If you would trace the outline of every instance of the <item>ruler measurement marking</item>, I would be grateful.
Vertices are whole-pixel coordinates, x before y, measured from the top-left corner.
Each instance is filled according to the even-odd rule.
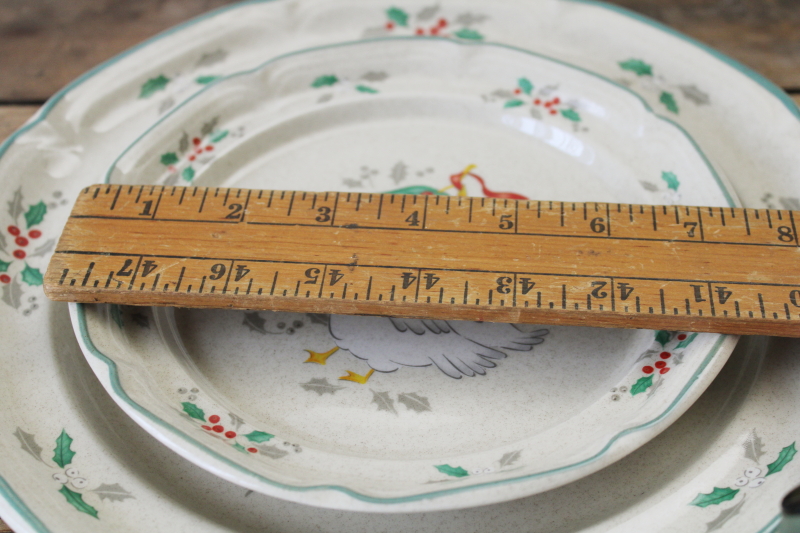
[[[90,262],[87,270],[81,285],[84,286],[86,285],[91,275],[93,269],[95,265],[95,262]]]
[[[697,208],[698,221],[700,229],[700,231],[701,241],[705,242],[704,233],[704,229],[702,220],[702,216],[700,207]]]

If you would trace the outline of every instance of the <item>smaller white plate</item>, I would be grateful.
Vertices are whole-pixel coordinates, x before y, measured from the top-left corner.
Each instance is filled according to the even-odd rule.
[[[556,487],[606,466],[654,437],[685,411],[716,375],[736,342],[734,337],[676,332],[522,326],[379,318],[83,306],[73,310],[87,358],[115,400],[144,428],[180,454],[227,479],[257,491],[313,505],[358,510],[402,512],[460,508],[508,500]],[[542,56],[501,46],[410,38],[337,45],[284,56],[254,70],[223,78],[180,106],[126,150],[107,175],[112,182],[326,190],[425,192],[433,194],[514,194],[542,199],[729,205],[732,197],[691,138],[671,121],[658,116],[633,92],[601,77]]]

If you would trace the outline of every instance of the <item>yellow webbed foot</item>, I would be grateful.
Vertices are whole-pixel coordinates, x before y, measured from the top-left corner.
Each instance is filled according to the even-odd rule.
[[[335,347],[330,350],[326,352],[315,352],[311,350],[306,350],[309,354],[309,358],[303,362],[308,363],[315,363],[325,365],[328,358],[335,353],[340,348]]]
[[[370,377],[374,373],[374,369],[370,369],[366,374],[362,376],[351,371],[347,371],[348,374],[339,378],[339,380],[346,380],[351,381],[362,384],[365,384]]]

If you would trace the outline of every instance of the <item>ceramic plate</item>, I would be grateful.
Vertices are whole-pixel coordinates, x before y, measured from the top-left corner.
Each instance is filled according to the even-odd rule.
[[[58,94],[16,135],[0,149],[6,218],[30,243],[21,249],[10,243],[20,236],[4,232],[2,261],[9,263],[2,292],[3,384],[3,427],[9,428],[0,439],[0,514],[19,531],[140,531],[142,515],[151,517],[153,530],[245,531],[268,528],[278,531],[347,531],[429,529],[445,531],[590,530],[772,531],[776,524],[780,500],[798,477],[793,452],[800,429],[793,410],[800,400],[793,385],[800,376],[794,341],[780,341],[765,358],[738,350],[717,381],[689,412],[660,436],[625,459],[578,482],[522,500],[482,508],[431,514],[373,516],[317,510],[246,492],[176,458],[119,411],[100,388],[72,340],[65,308],[44,303],[37,281],[75,193],[103,173],[118,152],[160,116],[215,76],[252,67],[289,50],[354,39],[383,30],[416,33],[431,16],[445,18],[454,33],[538,50],[625,83],[650,102],[656,112],[670,117],[692,134],[716,167],[725,171],[749,207],[794,206],[800,189],[795,174],[800,125],[796,108],[780,91],[744,68],[654,24],[601,5],[575,2],[505,3],[450,2],[437,6],[408,2],[396,7],[368,2],[285,2],[244,4],[186,24],[90,72]],[[56,449],[75,451],[56,458]],[[24,259],[12,254],[17,248],[25,252]]]
[[[159,438],[187,458],[253,490],[315,505],[393,512],[475,506],[549,489],[601,468],[652,438],[685,410],[721,368],[736,340],[720,336],[661,331],[608,330],[262,312],[192,311],[167,312],[111,307],[105,320],[98,309],[85,310],[89,363],[104,377],[113,363],[120,381],[108,390],[119,404]],[[385,191],[464,195],[508,196],[654,203],[680,199],[691,204],[724,205],[730,195],[691,138],[627,88],[549,58],[496,45],[410,37],[333,46],[284,56],[253,71],[222,78],[169,114],[121,156],[107,176],[113,182],[320,190],[349,189],[351,202],[370,202],[369,192]],[[326,285],[338,291],[348,283],[348,272],[332,273]],[[650,182],[669,182],[655,191],[641,184]]]

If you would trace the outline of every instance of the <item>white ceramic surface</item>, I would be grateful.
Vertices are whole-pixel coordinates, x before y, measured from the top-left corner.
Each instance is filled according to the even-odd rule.
[[[585,479],[541,495],[501,505],[445,513],[385,516],[319,511],[242,491],[180,460],[152,440],[117,410],[96,384],[69,333],[65,308],[44,303],[33,270],[42,269],[49,240],[55,238],[66,214],[65,196],[104,171],[113,155],[208,76],[241,70],[290,50],[356,38],[386,30],[390,18],[398,32],[414,33],[420,20],[431,14],[462,25],[452,32],[540,51],[626,82],[686,128],[734,184],[745,205],[795,207],[798,195],[797,167],[798,111],[777,89],[738,66],[670,32],[600,5],[575,2],[507,2],[491,4],[460,2],[434,6],[406,3],[395,11],[374,2],[284,2],[247,4],[192,22],[84,76],[54,98],[17,136],[3,145],[0,166],[11,221],[21,225],[33,243],[25,215],[41,201],[47,210],[39,238],[27,251],[26,262],[3,255],[17,284],[6,284],[2,291],[3,385],[3,427],[15,429],[0,437],[1,515],[20,531],[142,530],[142,516],[150,517],[152,530],[242,531],[267,528],[278,531],[339,530],[354,531],[428,529],[461,531],[576,530],[768,531],[775,528],[779,500],[797,479],[797,463],[789,459],[800,429],[796,415],[797,343],[780,340],[765,359],[739,352],[699,402],[665,433],[624,460]],[[61,469],[50,457],[62,431],[74,438],[72,463]],[[73,490],[98,513],[98,518],[81,511]],[[13,250],[10,235],[4,233],[4,250]],[[704,493],[720,496],[705,507]],[[67,178],[75,173],[83,182],[73,185]]]

